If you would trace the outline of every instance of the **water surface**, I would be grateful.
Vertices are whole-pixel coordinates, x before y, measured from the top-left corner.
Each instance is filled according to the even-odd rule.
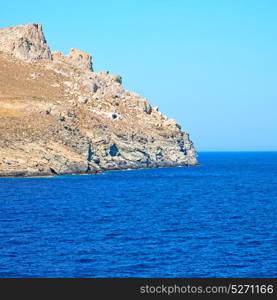
[[[229,153],[200,153],[200,167],[174,168],[108,172],[102,175],[80,176],[65,176],[53,178],[0,178],[0,277],[277,277],[277,152]]]

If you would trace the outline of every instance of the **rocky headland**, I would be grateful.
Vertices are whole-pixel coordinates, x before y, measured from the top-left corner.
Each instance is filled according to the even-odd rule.
[[[30,24],[0,29],[0,176],[44,176],[66,174],[92,174],[107,170],[149,168],[179,166],[191,166],[197,164],[196,153],[188,134],[181,129],[174,119],[169,119],[159,111],[157,107],[152,107],[146,99],[133,92],[124,89],[120,75],[112,75],[107,72],[94,72],[91,55],[76,49],[71,49],[67,56],[58,51],[51,52],[46,41],[40,24]]]

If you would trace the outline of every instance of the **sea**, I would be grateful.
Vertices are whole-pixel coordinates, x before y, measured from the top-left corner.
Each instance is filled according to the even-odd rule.
[[[277,277],[277,152],[199,152],[200,166],[188,167],[114,171],[98,175],[76,176],[63,176],[44,178],[0,178],[0,277],[110,277],[185,277]]]

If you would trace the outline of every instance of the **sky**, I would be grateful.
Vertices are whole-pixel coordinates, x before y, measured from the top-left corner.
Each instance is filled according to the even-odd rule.
[[[52,50],[60,50],[67,54],[70,48],[77,48],[92,54],[95,71],[109,70],[112,74],[120,74],[123,79],[123,86],[138,93],[149,100],[152,105],[159,106],[161,112],[171,118],[175,118],[185,131],[189,132],[196,149],[200,151],[277,151],[277,1],[273,0],[139,0],[96,1],[92,0],[66,1],[42,0],[16,1],[1,2],[0,27],[5,27],[29,23],[41,23],[48,43]]]

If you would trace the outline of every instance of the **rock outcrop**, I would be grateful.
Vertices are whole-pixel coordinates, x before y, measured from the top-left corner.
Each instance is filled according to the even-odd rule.
[[[86,70],[93,71],[92,64],[92,56],[80,50],[73,48],[72,48],[68,56],[64,56],[62,52],[58,51],[56,51],[52,52],[52,56],[54,60],[63,63],[70,64],[74,66],[83,70]]]
[[[188,134],[182,130],[175,120],[169,119],[159,111],[157,107],[152,107],[148,101],[135,93],[124,89],[120,75],[112,75],[107,72],[93,72],[91,55],[73,48],[67,56],[57,51],[51,53],[44,37],[41,25],[32,24],[0,29],[0,176],[41,176],[61,174],[85,174],[96,173],[107,170],[147,168],[177,166],[188,166],[197,164],[196,153]]]
[[[51,53],[49,48],[47,44],[40,24],[32,24],[28,25],[24,25],[0,29],[0,51],[10,54],[15,57],[23,60],[30,61],[40,59],[51,59]]]

